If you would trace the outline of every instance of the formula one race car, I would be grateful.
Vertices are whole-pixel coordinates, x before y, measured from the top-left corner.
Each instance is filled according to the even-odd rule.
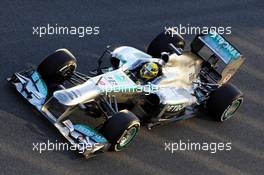
[[[119,151],[126,147],[133,139],[137,133],[141,124],[145,125],[149,128],[158,125],[195,116],[199,111],[207,111],[216,121],[224,121],[232,117],[240,106],[243,100],[242,94],[234,85],[227,83],[244,61],[244,56],[222,36],[212,31],[210,33],[197,35],[192,42],[190,51],[184,51],[185,42],[182,36],[178,34],[172,37],[164,33],[159,34],[150,44],[146,53],[132,47],[125,46],[119,47],[111,51],[108,47],[99,59],[97,68],[87,75],[76,71],[77,62],[74,56],[66,49],[59,49],[44,59],[37,68],[31,68],[15,73],[8,80],[25,99],[50,121],[71,144],[82,150],[87,158],[108,150]],[[108,53],[111,64],[109,67],[101,68],[102,60]]]

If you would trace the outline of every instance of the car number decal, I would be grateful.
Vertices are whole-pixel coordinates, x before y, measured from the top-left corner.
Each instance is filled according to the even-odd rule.
[[[176,105],[172,105],[168,106],[167,111],[172,112],[176,112],[182,110],[184,108],[184,104],[178,104]]]

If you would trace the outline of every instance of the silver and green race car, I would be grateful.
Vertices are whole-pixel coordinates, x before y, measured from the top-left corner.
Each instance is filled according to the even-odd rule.
[[[36,68],[31,67],[19,72],[14,73],[8,80],[13,87],[32,105],[51,122],[70,143],[78,148],[88,158],[108,150],[119,151],[126,147],[135,137],[141,125],[146,126],[150,129],[155,126],[196,116],[198,112],[207,112],[215,119],[222,122],[233,116],[243,101],[243,95],[236,87],[228,82],[244,61],[244,58],[236,48],[222,36],[213,31],[209,33],[197,35],[191,43],[189,52],[184,50],[185,42],[182,36],[178,34],[173,37],[164,33],[159,34],[150,44],[146,52],[141,51],[132,47],[122,46],[112,50],[108,47],[99,59],[97,68],[86,74],[76,71],[77,59],[66,49],[59,49],[44,59]],[[136,72],[139,67],[148,62],[154,62],[160,66],[159,72],[156,78],[149,81],[141,81]],[[107,57],[110,59],[111,65],[107,67],[101,68],[102,60]]]

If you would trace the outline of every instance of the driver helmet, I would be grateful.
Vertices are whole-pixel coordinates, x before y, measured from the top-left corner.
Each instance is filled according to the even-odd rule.
[[[147,63],[145,63],[142,67],[140,71],[140,75],[142,79],[143,78],[147,80],[149,80],[156,77],[157,76],[159,71],[159,67],[157,63],[151,62]]]

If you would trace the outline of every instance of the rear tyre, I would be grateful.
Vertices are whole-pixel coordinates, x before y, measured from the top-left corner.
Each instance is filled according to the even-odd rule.
[[[106,121],[100,130],[100,132],[111,144],[109,150],[114,151],[119,151],[123,149],[129,145],[136,135],[140,127],[140,122],[138,118],[131,112],[127,110],[122,110],[116,114]]]
[[[185,43],[184,39],[183,38],[180,34],[174,34],[173,38],[171,35],[165,34],[165,32],[163,32],[161,33],[153,39],[149,46],[148,45],[147,53],[151,55],[152,57],[159,58],[161,57],[161,53],[163,52],[167,52],[172,53],[172,50],[170,46],[169,45],[171,42],[175,47],[179,48],[184,49]]]
[[[72,75],[75,70],[77,66],[75,57],[66,49],[59,49],[44,59],[39,65],[37,69],[37,70],[40,74],[43,80],[48,84],[58,84],[62,83]]]
[[[211,93],[210,97],[207,102],[207,108],[209,112],[214,118],[216,120],[222,122],[232,117],[238,109],[242,103],[243,101],[243,95],[241,91],[238,88],[231,84],[225,84],[213,92]]]

